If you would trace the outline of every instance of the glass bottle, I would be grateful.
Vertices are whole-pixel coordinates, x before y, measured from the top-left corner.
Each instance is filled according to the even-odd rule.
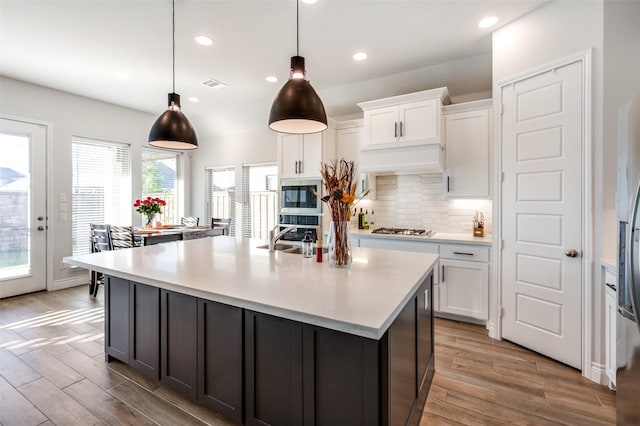
[[[312,231],[307,231],[306,230],[304,239],[302,241],[302,251],[303,257],[307,258],[311,258],[313,255],[313,241],[310,235]]]

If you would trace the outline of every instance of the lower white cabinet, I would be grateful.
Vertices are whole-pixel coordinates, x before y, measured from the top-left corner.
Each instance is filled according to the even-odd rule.
[[[605,288],[605,334],[605,366],[606,374],[609,380],[611,387],[614,388],[616,383],[616,346],[617,332],[616,327],[617,305],[617,295],[615,287],[617,281],[615,276],[611,271],[606,271]]]
[[[434,267],[433,306],[435,312],[454,315],[461,320],[465,318],[486,321],[488,317],[488,302],[490,267],[489,246],[451,243],[438,243],[427,240],[405,240],[356,235],[351,234],[351,245],[357,247],[376,248],[417,252],[440,253],[439,263]]]
[[[454,314],[481,320],[488,320],[489,260],[489,248],[484,246],[440,244],[440,274],[438,287],[439,295],[439,312]]]

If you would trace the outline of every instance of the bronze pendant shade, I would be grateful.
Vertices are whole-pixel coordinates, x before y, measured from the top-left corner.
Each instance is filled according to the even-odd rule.
[[[155,147],[183,150],[192,150],[198,147],[197,137],[193,127],[181,110],[180,95],[175,93],[175,0],[172,0],[172,23],[173,31],[172,35],[173,45],[173,92],[168,94],[168,109],[156,120],[151,129],[148,140],[149,144]]]
[[[180,95],[171,92],[168,96],[168,108],[155,122],[150,130],[149,139],[149,144],[156,147],[173,149],[186,150],[196,149],[198,145],[197,137],[194,128],[180,109]]]
[[[305,59],[297,54],[291,58],[291,77],[278,93],[273,102],[269,118],[269,126],[272,130],[283,133],[300,134],[319,133],[327,128],[327,117],[322,101],[305,76]],[[299,38],[298,23],[298,3],[297,1],[296,16],[296,33]]]

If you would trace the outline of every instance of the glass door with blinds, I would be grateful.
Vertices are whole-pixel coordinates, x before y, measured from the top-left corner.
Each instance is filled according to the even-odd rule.
[[[120,143],[74,138],[72,145],[72,248],[73,255],[90,253],[90,230],[89,223],[128,226],[132,224],[131,219],[133,209],[131,199],[130,152],[129,145]]]
[[[206,189],[205,202],[206,223],[211,224],[212,218],[223,219],[231,219],[229,230],[229,235],[235,235],[235,206],[236,202],[235,183],[235,168],[231,167],[224,168],[206,168],[206,182],[205,187]]]
[[[180,223],[179,213],[180,197],[178,182],[181,178],[179,158],[181,154],[173,152],[144,148],[142,150],[142,198],[150,197],[163,199],[167,203],[162,212],[160,219],[161,223],[166,224],[176,224]],[[141,215],[139,220],[144,220]],[[133,220],[137,223],[137,218]]]
[[[46,142],[47,128],[41,125],[2,118],[0,122],[0,196],[0,298],[12,296],[46,289],[47,240],[46,186],[47,178],[46,169]]]
[[[268,239],[268,232],[278,224],[278,175],[277,164],[262,164],[258,165],[243,165],[243,193],[242,236],[246,237],[264,240]]]

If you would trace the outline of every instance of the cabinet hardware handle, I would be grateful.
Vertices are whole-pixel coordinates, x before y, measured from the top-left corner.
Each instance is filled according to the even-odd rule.
[[[301,159],[299,162],[299,173],[302,174],[303,172],[303,162]]]
[[[400,125],[400,135],[402,138],[403,134],[403,123],[401,120]]]
[[[439,281],[444,282],[445,282],[445,267],[443,264],[442,267],[441,280]]]
[[[461,255],[472,256],[475,254],[471,253],[463,252],[458,252],[454,251],[453,254],[456,255]]]
[[[450,176],[447,176],[447,193],[450,192]]]
[[[397,133],[398,127],[398,123],[396,122],[394,122],[394,137],[398,138],[398,131]]]
[[[297,174],[301,173],[299,171],[299,162],[297,159],[295,162],[295,173]]]

